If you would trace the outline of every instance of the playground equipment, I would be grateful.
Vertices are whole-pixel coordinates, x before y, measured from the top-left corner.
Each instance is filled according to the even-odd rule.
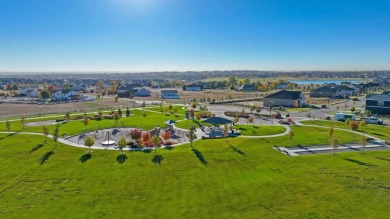
[[[115,141],[111,140],[110,139],[110,133],[108,130],[107,135],[105,140],[104,138],[104,141],[102,143],[103,146],[113,146],[117,143]]]

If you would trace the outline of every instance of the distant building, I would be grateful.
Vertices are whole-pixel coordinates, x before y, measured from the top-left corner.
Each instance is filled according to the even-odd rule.
[[[29,87],[27,88],[20,88],[19,90],[19,94],[22,96],[34,98],[38,98],[39,96],[39,90],[37,88],[33,88]]]
[[[84,84],[75,84],[77,85],[73,85],[72,88],[73,91],[83,91],[87,89],[87,86]]]
[[[52,99],[55,101],[65,101],[74,100],[76,97],[77,93],[75,91],[71,90],[57,90],[53,92]]]
[[[151,96],[151,91],[145,88],[134,88],[133,91],[134,96],[141,97],[146,97]]]
[[[161,90],[161,98],[164,99],[180,99],[180,97],[177,90]]]
[[[289,83],[287,82],[281,82],[277,84],[276,87],[277,89],[281,89],[284,90],[288,88]]]
[[[390,92],[388,93],[385,92],[384,94],[377,95],[370,97],[369,96],[366,100],[366,110],[367,110],[374,114],[386,115],[390,115]]]
[[[315,98],[319,98],[323,97],[330,98],[347,98],[354,95],[358,94],[360,90],[357,86],[353,85],[325,85],[325,86],[315,89],[310,92],[310,97]]]
[[[301,106],[307,105],[306,104],[306,99],[303,93],[299,91],[291,91],[283,90],[278,92],[277,92],[267,96],[263,98],[263,106],[268,107],[269,107],[271,103],[273,107],[274,106],[295,107],[297,102]]]
[[[257,91],[257,87],[255,85],[251,84],[245,84],[241,86],[237,89],[240,91],[249,92]]]
[[[201,86],[191,85],[187,85],[189,86],[185,86],[185,90],[188,91],[202,91],[202,87]]]

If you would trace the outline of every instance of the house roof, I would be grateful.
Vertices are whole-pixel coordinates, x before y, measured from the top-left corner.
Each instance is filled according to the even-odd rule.
[[[333,93],[337,91],[337,88],[329,86],[322,86],[324,87],[320,87],[316,89],[312,90],[312,92],[331,92]]]
[[[256,89],[256,86],[252,84],[245,84],[240,87],[242,89]]]
[[[233,123],[233,121],[222,117],[213,117],[209,118],[203,121],[205,123],[207,123],[215,125],[226,124]]]
[[[161,90],[161,93],[173,93],[177,94],[179,92],[176,90]]]
[[[368,98],[365,100],[369,100],[382,101],[390,101],[390,95],[380,94],[381,95],[376,95]]]
[[[265,97],[263,98],[268,98],[285,99],[296,100],[300,98],[302,93],[303,92],[297,91],[291,91],[283,90],[272,94]]]

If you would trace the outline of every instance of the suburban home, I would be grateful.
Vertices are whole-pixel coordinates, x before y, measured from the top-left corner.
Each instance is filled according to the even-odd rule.
[[[77,85],[73,85],[72,88],[73,91],[83,91],[87,89],[87,86],[84,84],[75,84]]]
[[[186,87],[185,85],[185,90],[188,91],[202,91],[202,87],[201,86],[193,85],[187,85]]]
[[[367,83],[362,83],[358,84],[358,86],[361,90],[363,92],[373,91],[377,91],[380,87],[380,84],[377,82],[369,82]]]
[[[366,99],[366,110],[367,110],[374,114],[386,115],[390,115],[390,93],[385,93],[383,94],[377,95],[370,97]]]
[[[164,99],[180,99],[180,97],[177,90],[161,90],[161,98]]]
[[[71,90],[57,90],[53,92],[52,99],[55,101],[67,101],[75,99],[77,93],[75,91]]]
[[[337,90],[336,97],[347,97],[352,96],[358,93],[354,91],[356,90],[355,89],[350,87],[351,86],[342,85],[341,86],[337,86]]]
[[[255,85],[251,84],[245,84],[241,86],[237,89],[240,91],[249,92],[256,91],[257,89]]]
[[[310,92],[310,97],[315,98],[319,98],[323,97],[330,98],[343,98],[352,96],[357,94],[360,90],[359,88],[353,85],[325,85],[325,86],[315,89]]]
[[[322,97],[331,98],[335,98],[336,96],[337,91],[337,87],[327,85],[327,86],[320,87],[311,91],[310,93],[310,97],[313,98],[324,98]]]
[[[134,88],[133,91],[134,96],[141,97],[146,97],[151,96],[151,91],[145,88]]]
[[[289,83],[287,82],[281,82],[277,84],[276,87],[277,89],[281,89],[284,90],[288,88]]]
[[[38,98],[39,96],[39,90],[35,88],[27,87],[29,88],[23,88],[19,89],[19,94],[22,96],[34,98]]]
[[[268,107],[271,105],[274,106],[295,107],[297,103],[301,106],[307,105],[306,104],[306,99],[303,93],[299,91],[291,91],[283,90],[278,92],[277,92],[267,96],[263,98],[263,106]]]

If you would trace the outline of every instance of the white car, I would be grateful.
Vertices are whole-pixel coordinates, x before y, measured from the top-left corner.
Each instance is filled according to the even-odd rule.
[[[383,120],[377,119],[379,118],[371,117],[369,118],[368,118],[365,120],[367,124],[383,124]]]

